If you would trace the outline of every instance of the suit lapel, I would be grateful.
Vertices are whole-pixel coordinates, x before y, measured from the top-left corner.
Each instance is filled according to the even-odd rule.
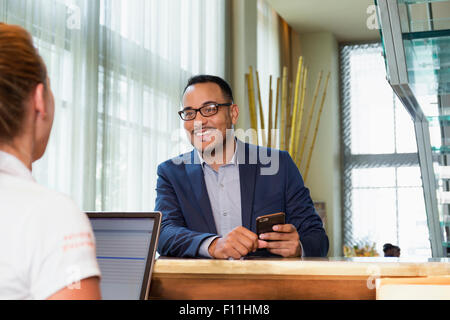
[[[241,144],[240,147],[242,146],[245,147],[245,154],[244,161],[242,161],[242,155],[239,159],[239,167],[240,187],[241,201],[242,225],[246,228],[250,230],[252,229],[252,210],[253,208],[255,185],[258,165],[249,160],[253,159],[249,155],[249,144]]]
[[[185,164],[185,168],[192,190],[192,195],[197,201],[197,203],[201,210],[201,212],[208,226],[209,232],[216,234],[217,232],[212,212],[210,201],[206,187],[203,170],[197,155],[195,149],[191,153],[191,163]]]

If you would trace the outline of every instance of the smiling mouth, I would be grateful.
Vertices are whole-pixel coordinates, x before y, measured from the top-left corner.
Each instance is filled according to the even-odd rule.
[[[194,130],[193,134],[198,137],[208,136],[212,134],[215,130],[216,129],[205,129],[201,130]]]
[[[203,128],[194,129],[192,132],[192,134],[194,138],[199,140],[202,142],[209,142],[213,140],[217,134],[217,130],[218,129],[209,127],[207,128],[203,127]]]

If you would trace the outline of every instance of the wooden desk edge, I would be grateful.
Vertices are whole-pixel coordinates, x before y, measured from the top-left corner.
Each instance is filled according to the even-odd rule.
[[[153,273],[155,277],[173,275],[177,274],[204,275],[259,276],[357,276],[406,277],[418,277],[450,275],[450,263],[444,262],[380,262],[324,261],[274,260],[238,260],[232,261],[201,259],[162,259],[156,261]]]

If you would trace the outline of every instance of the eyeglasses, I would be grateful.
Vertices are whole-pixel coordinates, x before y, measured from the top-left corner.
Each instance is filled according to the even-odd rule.
[[[211,103],[206,105],[205,105],[198,109],[188,109],[181,111],[178,112],[178,113],[183,121],[190,121],[195,119],[197,115],[197,112],[201,112],[199,113],[204,117],[210,117],[218,113],[219,109],[219,107],[226,106],[228,107],[234,105],[231,103],[218,104],[216,103]]]

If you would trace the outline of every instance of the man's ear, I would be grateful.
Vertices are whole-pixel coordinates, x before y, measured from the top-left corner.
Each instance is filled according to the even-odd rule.
[[[234,104],[231,107],[231,112],[232,124],[235,125],[236,125],[239,115],[239,109],[238,105]]]
[[[33,111],[37,116],[41,116],[45,117],[47,115],[48,109],[47,111],[46,100],[46,90],[44,84],[41,83],[36,86],[31,98]]]

